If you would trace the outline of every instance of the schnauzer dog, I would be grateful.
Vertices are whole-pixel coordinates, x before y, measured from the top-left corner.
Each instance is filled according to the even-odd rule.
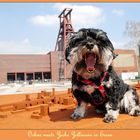
[[[117,55],[114,52],[114,48],[106,33],[99,29],[88,28],[90,29],[81,29],[70,37],[67,47],[65,51],[65,57],[67,61],[73,65],[72,82],[72,90],[75,97],[78,103],[76,108],[71,116],[72,119],[76,119],[83,118],[86,112],[86,105],[89,103],[94,106],[98,112],[105,112],[104,122],[110,123],[116,121],[118,116],[120,112],[125,112],[132,116],[136,116],[140,115],[140,110],[139,99],[135,89],[132,88],[121,80],[117,74],[114,70],[112,64],[113,59],[115,59]]]

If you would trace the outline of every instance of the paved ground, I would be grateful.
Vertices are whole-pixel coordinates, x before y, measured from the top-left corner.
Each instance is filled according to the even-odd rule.
[[[9,112],[7,112],[8,116],[7,118],[0,118],[0,129],[140,129],[140,117],[132,117],[126,114],[120,114],[119,118],[118,118],[117,122],[110,124],[105,123],[102,121],[103,117],[103,115],[99,115],[95,113],[94,108],[90,106],[88,108],[87,116],[83,119],[76,121],[71,120],[69,116],[70,116],[74,109],[74,106],[70,106],[69,109],[62,111],[60,109],[66,106],[62,105],[55,105],[51,107],[50,108],[50,115],[46,117],[44,117],[40,119],[33,119],[32,120],[31,115],[33,111],[24,111],[19,113],[13,114],[12,114]],[[25,96],[26,95],[20,94],[22,95],[9,95],[1,96],[0,99],[0,103],[2,104],[6,102],[7,103],[23,100],[24,100]],[[36,94],[35,94],[30,95],[35,98]],[[140,89],[138,92],[140,96]],[[0,112],[0,113],[4,113],[2,112]]]
[[[49,82],[43,83],[34,83],[31,85],[30,85],[27,83],[26,82],[24,83],[19,84],[19,83],[3,84],[0,85],[0,95],[4,95],[17,94],[21,94],[25,93],[23,94],[30,93],[35,93],[39,92],[43,90],[47,91],[51,91],[53,87],[54,88],[55,88],[56,91],[63,91],[61,90],[65,91],[69,88],[71,88],[71,81],[67,81],[65,82],[59,82],[53,83]],[[130,85],[134,85],[138,82],[136,81],[134,82],[133,80],[133,82],[129,80],[125,81],[127,83]]]
[[[31,85],[30,85],[27,83],[19,84],[13,83],[5,85],[0,85],[0,95],[7,95],[14,94],[31,93],[35,93],[39,92],[43,90],[47,91],[51,91],[53,87],[54,88],[55,88],[56,91],[62,91],[62,90],[64,91],[68,89],[69,88],[71,88],[71,82],[60,82],[58,83],[34,83]]]

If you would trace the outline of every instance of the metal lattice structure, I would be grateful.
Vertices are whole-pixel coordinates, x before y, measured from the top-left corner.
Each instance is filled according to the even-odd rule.
[[[71,15],[72,9],[70,8],[65,8],[59,16],[58,16],[60,20],[60,25],[59,32],[57,38],[55,49],[55,51],[59,51],[60,52],[59,55],[60,53],[59,61],[60,59],[59,66],[59,77],[60,81],[61,79],[65,79],[67,78],[66,75],[67,75],[66,72],[66,64],[67,66],[65,59],[64,54],[66,47],[68,38],[73,32],[74,34],[74,30],[71,22]]]

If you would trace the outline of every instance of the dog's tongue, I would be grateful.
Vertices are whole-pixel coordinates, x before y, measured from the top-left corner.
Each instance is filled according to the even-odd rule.
[[[95,66],[94,68],[95,64],[95,59],[96,59],[94,54],[92,53],[87,53],[86,55],[85,62],[87,66],[87,71],[91,72],[95,70]]]

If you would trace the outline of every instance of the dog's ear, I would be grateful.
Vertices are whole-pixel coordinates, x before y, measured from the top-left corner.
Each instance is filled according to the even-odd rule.
[[[76,36],[74,35],[72,35],[72,36],[68,38],[67,46],[65,50],[65,57],[66,61],[70,64],[70,53],[73,47],[74,47],[75,41]]]
[[[67,45],[67,47],[72,48],[70,49],[74,48],[76,43],[82,40],[83,40],[84,36],[84,33],[81,31],[77,31],[79,32],[75,32],[75,33],[70,36],[72,37],[69,37]]]
[[[73,34],[68,38],[67,47],[65,51],[65,59],[66,59],[69,64],[70,62],[71,56],[73,52],[74,48],[75,50],[76,45],[75,44],[80,41],[83,40],[84,34],[82,31],[77,31],[79,32],[76,32]]]
[[[76,33],[74,34],[68,38],[67,46],[65,50],[65,57],[66,61],[70,64],[70,56],[72,49],[73,48],[74,48],[76,41],[78,37]]]

